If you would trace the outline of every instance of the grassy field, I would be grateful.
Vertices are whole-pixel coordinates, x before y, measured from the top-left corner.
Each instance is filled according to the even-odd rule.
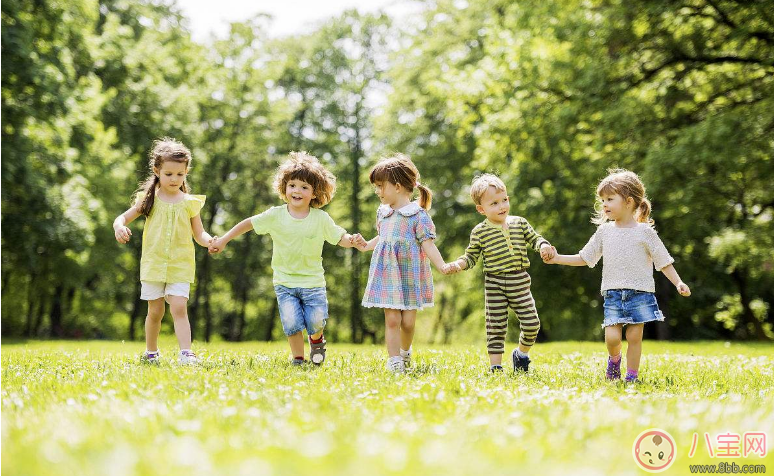
[[[201,344],[196,348],[204,364],[182,369],[173,362],[174,342],[165,340],[161,349],[166,360],[158,367],[141,364],[137,358],[144,346],[137,342],[27,342],[2,345],[2,475],[72,475],[411,474],[645,474],[632,459],[632,444],[639,433],[654,426],[667,431],[677,440],[677,460],[665,474],[689,474],[688,464],[728,462],[765,465],[774,473],[774,456],[710,460],[705,445],[699,445],[695,458],[687,458],[693,436],[729,432],[768,431],[768,446],[774,445],[774,345],[645,342],[640,385],[609,384],[603,380],[604,344],[568,342],[536,345],[530,375],[490,374],[482,346],[417,347],[414,372],[395,376],[384,370],[385,350],[380,347],[331,344],[323,368],[291,368],[285,343]]]

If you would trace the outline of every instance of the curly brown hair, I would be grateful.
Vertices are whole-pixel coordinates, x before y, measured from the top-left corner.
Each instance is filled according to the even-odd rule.
[[[285,192],[289,180],[300,180],[312,185],[314,197],[310,203],[312,207],[319,208],[329,203],[335,194],[336,186],[336,177],[321,164],[317,158],[303,151],[298,152],[290,152],[288,158],[278,168],[273,183],[273,187],[283,201],[288,201]]]

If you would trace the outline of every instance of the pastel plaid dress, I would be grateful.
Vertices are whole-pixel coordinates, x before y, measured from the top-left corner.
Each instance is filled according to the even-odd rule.
[[[379,237],[379,241],[375,248],[370,262],[369,277],[362,303],[363,307],[373,307],[406,310],[417,310],[433,306],[433,283],[430,262],[420,245],[423,241],[436,238],[435,227],[427,212],[417,202],[412,202],[396,211],[387,205],[382,205],[378,208],[376,225]]]

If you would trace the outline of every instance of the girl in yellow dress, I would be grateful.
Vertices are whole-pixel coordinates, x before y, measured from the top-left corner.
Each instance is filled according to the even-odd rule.
[[[186,179],[192,157],[190,150],[177,140],[165,137],[154,142],[149,161],[151,172],[138,193],[132,206],[114,220],[113,226],[117,241],[125,245],[133,234],[127,225],[141,215],[147,216],[142,239],[142,253],[140,269],[141,299],[148,301],[148,312],[145,323],[146,339],[146,350],[141,358],[148,363],[159,363],[159,353],[157,343],[162,319],[165,313],[165,299],[169,304],[180,349],[179,363],[185,365],[198,363],[198,359],[191,349],[191,333],[187,310],[190,287],[195,275],[195,258],[193,240],[206,248],[213,239],[204,229],[199,213],[205,202],[205,195],[190,195]]]

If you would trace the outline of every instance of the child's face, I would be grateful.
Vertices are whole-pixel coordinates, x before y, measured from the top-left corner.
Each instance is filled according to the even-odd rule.
[[[633,200],[630,198],[624,199],[620,194],[613,194],[611,195],[602,195],[600,198],[605,216],[610,220],[620,220],[632,216],[634,212],[633,205]]]
[[[382,182],[374,182],[374,189],[381,202],[381,203],[393,206],[401,197],[401,192],[405,189],[398,184],[393,184],[388,181]]]
[[[160,169],[154,169],[154,171],[159,178],[160,182],[160,188],[166,192],[172,194],[177,193],[182,185],[186,177],[188,171],[186,163],[171,161],[168,160],[162,163]]]
[[[294,208],[299,209],[308,209],[310,206],[310,202],[316,197],[314,194],[312,185],[299,179],[293,179],[288,181],[286,185],[285,194],[288,204]]]
[[[506,190],[499,190],[491,185],[482,196],[480,204],[476,206],[477,211],[495,223],[500,223],[504,222],[508,215],[510,208],[509,198]]]

